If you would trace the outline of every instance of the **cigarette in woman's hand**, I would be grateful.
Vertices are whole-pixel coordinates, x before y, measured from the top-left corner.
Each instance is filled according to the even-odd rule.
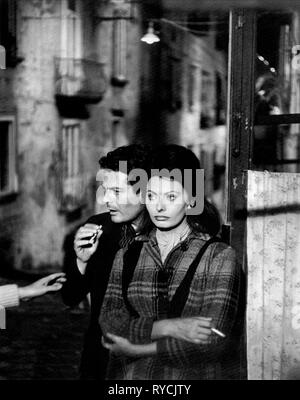
[[[223,338],[227,337],[226,336],[225,334],[215,328],[211,328],[211,331],[218,335],[219,336]]]

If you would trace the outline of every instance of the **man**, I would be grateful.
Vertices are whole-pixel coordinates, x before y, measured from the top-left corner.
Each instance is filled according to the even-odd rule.
[[[80,302],[90,293],[91,305],[91,315],[89,328],[85,336],[84,346],[81,360],[80,373],[81,379],[104,379],[108,355],[107,350],[102,347],[101,340],[102,334],[98,322],[100,310],[106,289],[112,265],[116,252],[134,239],[135,235],[146,231],[150,224],[148,216],[144,205],[141,201],[141,192],[134,189],[135,182],[129,182],[128,175],[135,169],[145,170],[149,174],[151,153],[150,148],[144,145],[130,145],[118,148],[100,159],[99,163],[102,174],[102,186],[104,190],[104,196],[103,200],[110,212],[92,216],[76,233],[74,241],[74,249],[67,251],[65,259],[65,269],[67,280],[62,289],[62,294],[65,304],[72,306],[76,305]],[[120,170],[120,162],[126,162],[126,172]]]

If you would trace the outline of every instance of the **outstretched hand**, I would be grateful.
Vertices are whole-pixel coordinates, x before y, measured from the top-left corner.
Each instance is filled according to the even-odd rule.
[[[29,299],[35,297],[41,296],[49,292],[54,292],[59,290],[62,288],[62,284],[66,281],[65,274],[63,273],[54,273],[42,278],[31,284],[27,286],[19,288],[19,295],[20,299]]]

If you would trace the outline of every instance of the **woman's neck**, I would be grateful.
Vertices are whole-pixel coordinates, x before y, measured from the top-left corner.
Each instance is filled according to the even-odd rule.
[[[162,262],[164,262],[167,256],[170,252],[176,245],[184,240],[188,235],[190,231],[190,228],[185,217],[181,222],[181,223],[171,229],[167,230],[163,230],[159,229],[156,230],[156,237],[161,256]]]
[[[163,229],[157,228],[157,234],[161,237],[166,237],[173,236],[182,237],[186,236],[190,229],[189,225],[188,225],[186,217],[184,217],[182,221],[181,221],[175,226],[169,229]]]

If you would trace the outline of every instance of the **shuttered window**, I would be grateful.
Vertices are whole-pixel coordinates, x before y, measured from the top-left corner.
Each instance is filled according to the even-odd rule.
[[[14,66],[17,60],[17,0],[0,0],[0,45],[4,46],[6,50],[6,66]]]
[[[62,189],[61,208],[65,211],[71,211],[81,206],[84,199],[84,183],[82,178],[82,174],[80,174],[80,132],[81,128],[79,120],[64,120],[62,127]]]
[[[114,11],[113,30],[113,54],[112,83],[118,85],[126,84],[127,82],[127,33],[127,11],[122,9],[118,9]]]
[[[16,183],[17,185],[16,176],[16,159],[15,155],[16,151],[15,132],[15,121],[13,117],[0,117],[0,197],[7,194],[10,194],[16,191]]]

